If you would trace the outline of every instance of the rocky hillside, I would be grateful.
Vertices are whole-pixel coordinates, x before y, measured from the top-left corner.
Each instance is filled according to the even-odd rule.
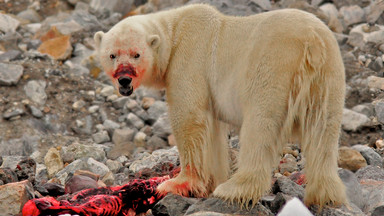
[[[384,0],[378,0],[153,0],[51,0],[22,0],[16,1],[0,0],[0,208],[0,215],[17,215],[28,199],[44,196],[58,196],[74,193],[82,189],[124,184],[133,178],[147,178],[166,174],[174,170],[179,164],[177,151],[168,120],[166,102],[163,91],[139,89],[129,97],[120,97],[102,70],[94,54],[93,34],[97,31],[106,31],[126,16],[153,12],[192,3],[207,3],[213,5],[225,14],[243,16],[284,8],[298,8],[314,14],[327,24],[334,33],[340,46],[346,69],[347,94],[340,143],[340,174],[348,189],[348,194],[351,201],[351,208],[325,208],[320,215],[384,215],[384,171],[383,166],[384,144],[382,139],[384,119]],[[285,149],[279,166],[274,173],[273,189],[270,195],[266,196],[251,210],[240,209],[236,206],[229,206],[214,198],[204,199],[186,198],[170,195],[161,200],[148,215],[205,215],[248,214],[275,215],[285,202],[293,197],[303,198],[302,168],[305,162],[298,145],[290,144]],[[238,147],[237,133],[232,131],[229,143],[231,154],[235,159]],[[315,206],[311,213],[318,213]]]

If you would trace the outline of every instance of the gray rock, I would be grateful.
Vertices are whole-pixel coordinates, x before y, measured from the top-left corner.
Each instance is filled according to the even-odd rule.
[[[120,128],[120,124],[117,123],[111,120],[108,119],[104,121],[103,125],[106,130],[107,130],[109,134],[113,134],[114,130]]]
[[[355,145],[351,147],[360,152],[362,155],[366,160],[368,165],[383,167],[383,158],[376,152],[371,148],[367,146],[361,145]]]
[[[354,6],[344,6],[339,10],[339,14],[343,17],[345,24],[348,26],[355,24],[361,23],[365,21],[365,14],[364,10],[360,7],[356,5],[352,5]]]
[[[79,100],[74,102],[72,105],[73,110],[78,111],[80,111],[82,107],[83,108],[86,104],[87,103],[83,100],[81,99]]]
[[[4,33],[11,33],[15,32],[18,27],[20,24],[20,22],[16,19],[15,19],[8,15],[2,14],[0,14],[0,31]]]
[[[37,23],[41,22],[42,18],[35,10],[31,9],[26,9],[28,10],[21,11],[21,12],[17,14],[17,17],[30,21],[32,23]]]
[[[116,12],[120,13],[124,15],[128,13],[132,8],[134,1],[135,0],[111,0],[107,2],[102,0],[92,0],[90,4],[91,9],[99,13],[107,13],[112,14],[110,13]],[[124,7],[121,6],[124,5]]]
[[[292,173],[293,172],[298,170],[298,167],[296,159],[293,155],[289,154],[285,154],[283,158],[282,158],[280,163],[279,166],[280,173],[283,174],[286,172]]]
[[[357,25],[351,29],[347,43],[353,46],[358,47],[362,50],[364,48],[365,44],[369,43],[380,44],[384,43],[384,26],[381,26],[377,25],[374,27],[378,29],[376,30],[367,32],[363,30],[370,27],[366,25],[368,24],[359,24],[361,25]]]
[[[135,148],[134,144],[130,141],[128,141],[124,142],[116,143],[107,153],[107,157],[114,160],[122,156],[130,156],[134,150]]]
[[[348,35],[343,34],[339,33],[334,33],[334,35],[337,41],[340,46],[345,44],[346,43],[348,39]]]
[[[363,209],[366,203],[364,197],[363,198],[362,188],[355,174],[352,172],[346,169],[342,169],[338,171],[338,173],[346,188],[346,191],[348,199],[351,202],[361,209]]]
[[[374,106],[370,103],[365,103],[367,104],[360,104],[353,107],[352,110],[353,111],[366,115],[368,117],[374,116],[375,114]]]
[[[9,62],[17,59],[20,58],[20,57],[22,53],[18,50],[10,50],[0,55],[0,62]],[[22,67],[21,65],[20,67]]]
[[[382,100],[378,101],[375,105],[375,114],[376,112],[377,119],[379,122],[384,124],[384,100]]]
[[[165,139],[172,133],[172,128],[169,121],[168,115],[169,114],[165,113],[164,114],[160,116],[160,117],[154,124],[152,130],[153,128],[153,134],[162,138]]]
[[[264,215],[262,216],[274,215],[271,211],[259,203],[255,205],[255,207],[248,209],[241,208],[240,206],[234,205],[228,205],[228,203],[220,199],[216,198],[210,198],[206,199],[201,199],[197,202],[189,207],[186,212],[185,215],[189,215],[203,211],[213,212],[226,214],[229,215]]]
[[[7,120],[11,120],[15,118],[16,117],[23,115],[25,113],[23,109],[19,108],[12,108],[4,112],[3,117],[3,118]]]
[[[71,57],[71,62],[75,64],[82,65],[86,65],[82,63],[84,63],[84,59],[86,59],[93,54],[94,51],[88,48],[84,45],[80,43],[76,43],[75,46],[75,48],[73,52],[74,57],[72,59]]]
[[[54,176],[62,183],[60,184],[65,185],[65,183],[68,177],[72,175],[77,171],[75,170],[87,170],[88,168],[87,163],[80,159],[74,161],[68,165],[64,167],[65,168],[61,170]]]
[[[106,166],[108,167],[111,172],[115,174],[116,173],[123,167],[122,163],[118,162],[120,161],[115,161],[108,159],[106,162]]]
[[[113,143],[116,144],[126,143],[132,141],[133,141],[134,136],[136,132],[136,131],[130,128],[123,128],[121,129],[116,129],[113,134],[112,139]]]
[[[96,174],[100,175],[101,178],[105,176],[108,172],[110,172],[109,168],[104,164],[95,160],[96,159],[90,158],[87,161],[88,169],[92,172]]]
[[[304,195],[304,188],[301,186],[297,184],[290,179],[284,176],[278,178],[273,186],[273,190],[275,194],[276,193],[281,192],[290,196],[297,197],[301,199],[303,199]]]
[[[128,126],[132,126],[138,129],[139,130],[145,126],[144,121],[142,120],[134,114],[133,113],[129,113],[126,118],[127,119],[126,121]]]
[[[167,112],[167,106],[165,102],[161,101],[156,101],[147,111],[149,116],[149,120],[153,122],[154,122],[159,119],[160,116]]]
[[[151,169],[161,164],[165,164],[170,163],[176,166],[177,166],[178,162],[178,157],[179,155],[176,147],[172,147],[174,148],[166,149],[162,149],[154,151],[152,154],[144,156],[143,158],[136,160],[130,165],[129,169],[134,173],[138,172],[141,170],[146,168]]]
[[[106,86],[101,90],[100,95],[104,97],[107,97],[113,94],[114,94],[114,90],[115,90],[113,86]]]
[[[344,205],[340,207],[336,208],[328,206],[326,206],[320,211],[318,210],[318,206],[313,206],[310,208],[311,212],[317,216],[366,216],[366,214],[360,209],[355,205],[352,203],[350,203],[350,204],[348,207]]]
[[[88,76],[90,72],[90,70],[86,67],[83,66],[79,64],[74,64],[69,61],[66,61],[66,63],[64,63],[70,67],[70,74],[74,76]]]
[[[269,0],[250,0],[250,2],[255,4],[262,9],[266,11],[269,10],[271,10],[271,4]]]
[[[72,13],[71,18],[72,19],[83,27],[86,31],[99,29],[102,25],[95,16],[91,14],[87,11],[83,10],[76,10]],[[124,7],[119,7],[122,8],[127,8],[125,4]],[[108,3],[110,3],[109,0]]]
[[[384,204],[384,182],[382,181],[368,180],[362,180],[361,183],[363,191],[363,195],[365,196],[366,204],[364,210],[367,216],[368,215],[372,215],[376,208]],[[379,211],[380,209],[376,210]]]
[[[157,215],[184,215],[186,211],[191,205],[197,203],[198,199],[179,196],[179,195],[172,194],[168,194],[155,205],[152,210],[152,214]]]
[[[384,67],[383,64],[383,59],[380,57],[376,57],[374,61],[373,61],[369,64],[369,68],[373,70],[373,71],[380,72],[383,67]]]
[[[32,136],[29,134],[24,134],[21,138],[11,139],[6,141],[4,140],[0,141],[0,155],[19,156],[27,156],[31,155],[35,151],[39,150],[40,146],[40,137],[38,136]],[[5,156],[4,158],[4,163],[3,161],[4,165],[6,163]]]
[[[17,84],[23,74],[23,70],[24,70],[23,66],[12,64],[10,64],[0,63],[0,85],[3,85],[8,86]]]
[[[137,132],[134,138],[134,143],[136,147],[145,147],[146,145],[147,136],[146,134],[142,132],[138,132],[138,134]]]
[[[39,105],[43,105],[46,103],[47,97],[45,90],[46,86],[46,82],[42,80],[31,80],[24,86],[24,90],[26,94],[31,100]]]
[[[360,129],[364,126],[368,125],[371,121],[368,117],[364,115],[348,109],[344,108],[343,110],[342,127],[344,130],[351,131],[356,131]]]
[[[365,180],[369,179],[379,181],[384,181],[384,169],[380,167],[369,165],[358,170],[355,174],[359,181]]]
[[[110,140],[110,138],[107,131],[102,131],[98,132],[92,135],[92,139],[96,142],[94,143],[101,144],[107,142],[111,141]]]
[[[31,113],[33,117],[34,116],[36,118],[41,118],[43,117],[43,113],[36,107],[32,105],[27,105],[27,107]]]
[[[376,207],[373,211],[371,215],[372,216],[380,216],[384,215],[384,205],[383,205]]]
[[[329,18],[327,19],[336,18],[338,17],[338,11],[335,5],[331,3],[327,3],[322,5],[319,7],[320,10],[324,12],[324,14]]]
[[[46,181],[44,182],[48,181],[48,172],[46,166],[43,164],[41,164],[37,163],[36,169],[36,173],[35,177],[37,182],[41,182]]]
[[[106,158],[106,154],[102,146],[96,145],[85,145],[77,143],[70,144],[72,145],[62,147],[60,153],[62,158],[65,163],[70,163],[75,160],[83,158],[91,157],[98,161],[104,161]]]
[[[120,97],[118,98],[112,102],[113,107],[117,109],[119,109],[123,108],[126,103],[130,100],[129,97]]]
[[[159,149],[163,149],[164,148],[169,147],[166,141],[162,139],[161,138],[156,136],[152,136],[147,142],[146,147],[147,145],[147,149],[149,149],[151,151]]]

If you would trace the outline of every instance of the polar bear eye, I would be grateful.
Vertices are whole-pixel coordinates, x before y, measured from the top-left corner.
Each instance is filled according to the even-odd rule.
[[[136,59],[140,57],[140,53],[139,55],[138,53],[134,55],[135,60]]]
[[[111,54],[110,57],[110,59],[115,59],[117,57],[113,54]]]

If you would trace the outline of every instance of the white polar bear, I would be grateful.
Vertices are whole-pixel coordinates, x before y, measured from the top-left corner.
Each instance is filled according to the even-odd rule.
[[[175,9],[152,14],[129,17],[116,24],[108,33],[99,32],[95,34],[95,40],[102,65],[122,95],[130,95],[140,84],[166,89],[170,119],[180,155],[182,169],[177,177],[161,184],[157,189],[163,193],[170,192],[183,195],[206,196],[212,192],[214,196],[248,205],[252,199],[253,206],[260,197],[270,190],[272,170],[277,164],[284,145],[289,140],[298,138],[306,158],[306,192],[304,201],[307,205],[316,204],[342,204],[347,202],[344,186],[337,173],[338,141],[344,101],[345,81],[344,68],[338,45],[331,31],[314,15],[294,9],[278,10],[247,17],[227,17],[208,5],[191,5]],[[226,123],[240,127],[240,148],[237,172],[228,179],[229,172]]]

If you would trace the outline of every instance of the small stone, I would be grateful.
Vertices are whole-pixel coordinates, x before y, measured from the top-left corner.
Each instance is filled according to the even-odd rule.
[[[345,108],[343,110],[342,127],[344,130],[351,131],[356,131],[365,126],[369,124],[371,121],[368,117],[364,115]]]
[[[63,146],[60,152],[63,160],[66,163],[70,163],[74,161],[75,160],[83,158],[91,157],[98,161],[104,161],[106,157],[106,155],[104,149],[99,145],[92,145],[94,146],[89,145],[85,145],[77,143],[74,143],[68,146]]]
[[[135,112],[141,109],[139,105],[135,100],[129,99],[125,105],[124,107],[129,111],[134,112]]]
[[[383,197],[384,192],[384,182],[382,181],[378,181],[369,179],[367,180],[361,180],[360,183],[362,187],[366,202],[364,209],[366,213],[366,215],[372,215],[376,208],[384,204],[384,195]]]
[[[113,94],[114,94],[114,87],[112,86],[106,86],[101,90],[100,95],[104,97],[107,97]]]
[[[350,170],[354,172],[358,170],[363,167],[367,166],[367,163],[364,157],[356,150],[346,147],[343,147],[339,148],[339,153],[338,166],[342,168]]]
[[[384,124],[384,100],[382,100],[378,101],[375,105],[375,110],[377,118],[377,119],[380,123]]]
[[[154,122],[159,119],[160,116],[167,112],[167,106],[165,102],[161,101],[156,101],[148,110],[149,120],[153,122]]]
[[[17,17],[30,21],[32,23],[37,23],[41,22],[42,18],[35,10],[31,9],[26,9],[28,10],[21,11],[21,12],[17,14]]]
[[[379,89],[384,90],[384,78],[375,76],[369,76],[367,79],[368,83],[368,87],[374,89]]]
[[[146,110],[148,109],[154,104],[156,100],[154,98],[150,97],[144,97],[142,100],[142,108]]]
[[[13,182],[17,182],[19,181],[18,178],[17,174],[11,169],[9,168],[0,168],[0,181],[2,181],[4,185],[5,184],[11,183]]]
[[[153,131],[154,135],[156,135],[164,139],[166,139],[171,133],[172,135],[172,128],[169,121],[168,115],[167,113],[163,113],[165,114],[161,115],[159,119],[154,123],[153,127]]]
[[[168,139],[168,145],[171,146],[176,146],[177,145],[175,136],[172,134],[170,136],[169,134],[167,141]]]
[[[374,70],[372,71],[380,72],[384,66],[383,63],[383,59],[380,57],[376,57],[374,61],[373,61],[368,65],[370,69]]]
[[[119,109],[123,108],[126,103],[130,100],[128,97],[118,97],[118,98],[112,101],[112,106],[117,109]]]
[[[347,43],[355,47],[359,47],[362,50],[367,43],[380,44],[384,42],[383,33],[384,35],[384,26],[375,25],[376,28],[371,31],[366,31],[363,29],[367,26],[367,24],[360,24],[355,26],[351,29]]]
[[[109,169],[112,173],[116,173],[123,167],[122,163],[118,162],[120,161],[115,161],[108,159],[106,162],[106,164]]]
[[[380,206],[375,208],[372,213],[371,216],[380,216],[384,215],[384,205],[382,205]]]
[[[375,143],[375,145],[377,149],[381,149],[384,148],[384,142],[381,138],[379,141],[378,139]]]
[[[100,175],[99,175],[87,170],[76,170],[74,174],[75,175],[80,175],[89,177],[95,180],[95,181],[99,181],[100,177]]]
[[[105,184],[105,185],[110,186],[114,184],[115,178],[113,173],[112,172],[108,172],[107,175],[106,173],[102,179],[102,182],[106,183]]]
[[[384,169],[380,167],[370,165],[360,169],[356,172],[356,176],[359,180],[360,181],[369,179],[379,181],[383,181],[384,183]]]
[[[84,30],[84,27],[80,25],[80,24],[73,20],[68,20],[70,21],[60,22],[56,23],[51,26],[53,26],[57,28],[60,33],[64,35],[68,35]]]
[[[0,55],[0,62],[9,62],[17,59],[20,58],[21,54],[22,53],[18,50],[10,50]]]
[[[15,118],[16,117],[24,114],[24,110],[19,108],[12,108],[8,110],[3,114],[3,118],[7,120],[10,120]]]
[[[21,212],[24,205],[27,201],[33,198],[33,187],[29,181],[25,180],[20,182],[12,183],[0,186],[0,210],[1,214],[6,215],[16,215],[20,213]]]
[[[342,169],[338,171],[338,173],[345,186],[348,199],[351,202],[361,209],[363,209],[365,205],[365,200],[363,195],[362,188],[355,174],[352,172],[346,169]]]
[[[136,132],[136,131],[130,128],[124,128],[122,129],[116,129],[113,134],[112,139],[112,140],[114,144],[118,144],[127,143],[133,141],[134,136]]]
[[[30,111],[33,117],[34,116],[36,118],[41,118],[43,117],[43,113],[36,107],[32,105],[29,105],[27,106]]]
[[[79,101],[74,102],[72,105],[73,110],[78,111],[80,111],[82,107],[83,108],[86,104],[86,102],[82,100],[77,100]]]
[[[287,172],[291,173],[298,170],[297,162],[295,157],[291,154],[285,154],[281,161],[280,162],[279,167],[280,173],[284,173]]]
[[[361,145],[355,145],[351,148],[354,149],[360,152],[367,162],[368,165],[378,166],[379,167],[383,167],[383,158],[376,152],[371,148],[367,146]]]
[[[29,180],[33,185],[35,182],[36,168],[36,164],[35,160],[29,157],[28,157],[18,162],[17,167],[18,168],[14,170],[17,175],[19,181],[25,180]]]
[[[131,11],[133,4],[134,1],[132,0],[115,0],[107,2],[106,2],[102,0],[92,0],[90,3],[90,8],[94,11],[95,11],[99,13],[106,13],[110,14],[114,12],[117,12],[121,14],[126,14]],[[122,7],[120,6],[124,5],[127,7]]]
[[[117,98],[118,100],[118,95],[114,94],[110,94],[112,95],[107,96],[106,101],[111,102],[116,100]]]
[[[103,125],[106,130],[112,134],[114,133],[112,132],[116,129],[120,128],[120,124],[117,123],[111,120],[108,119],[104,121]]]
[[[105,176],[108,172],[110,172],[109,168],[104,164],[95,160],[96,159],[90,158],[87,160],[87,164],[88,166],[90,171],[96,174],[100,175],[101,178]]]
[[[168,194],[162,199],[153,207],[152,212],[155,215],[185,215],[185,211],[189,208],[189,206],[196,203],[197,199],[190,198],[177,195],[173,194]]]
[[[8,15],[0,13],[0,31],[4,33],[14,33],[18,27],[20,23],[17,19],[15,19]]]
[[[83,160],[79,159],[77,160],[76,160],[71,163],[58,172],[55,176],[59,181],[62,185],[65,185],[66,180],[70,174],[74,174],[77,170],[86,169],[88,168],[86,163]]]
[[[153,151],[158,149],[162,149],[168,147],[167,142],[162,139],[161,138],[156,136],[152,136],[147,142],[146,146],[148,150]]]
[[[127,122],[128,126],[132,126],[140,130],[142,128],[145,126],[144,121],[142,120],[134,114],[133,113],[129,113],[126,118],[127,120]]]
[[[24,90],[27,96],[34,102],[40,105],[44,105],[46,103],[47,97],[45,90],[47,84],[46,83],[44,80],[31,80],[24,86]]]
[[[45,41],[39,46],[38,51],[43,54],[46,54],[50,55],[53,59],[58,60],[65,60],[70,57],[71,54],[73,49],[71,44],[70,41],[70,36],[66,35],[62,36],[61,36]]]
[[[23,66],[14,64],[10,64],[0,63],[0,85],[7,86],[16,85],[19,81],[21,77],[23,74],[23,70],[24,70]]]
[[[88,176],[80,175],[74,175],[66,182],[65,187],[65,192],[71,194],[72,194],[85,189],[96,188],[98,187],[97,181]]]
[[[50,148],[46,154],[44,158],[44,162],[46,166],[48,172],[48,176],[51,178],[58,172],[65,167],[64,166],[64,165],[59,152],[56,148]]]
[[[134,173],[136,173],[143,169],[147,169],[154,170],[155,168],[164,169],[169,173],[170,167],[170,166],[174,167],[178,166],[179,164],[178,151],[176,147],[172,147],[174,148],[166,149],[161,149],[153,151],[152,154],[144,153],[142,158],[136,160],[129,166],[129,170],[130,170]],[[168,164],[169,166],[165,166]]]
[[[94,143],[101,144],[107,142],[111,141],[110,140],[110,138],[107,131],[102,131],[98,132],[92,135],[92,139],[96,142]]]
[[[352,5],[354,6],[344,6],[340,8],[339,13],[343,18],[346,25],[349,26],[355,24],[361,23],[365,21],[365,14],[364,10],[360,7],[356,5]]]
[[[134,143],[136,147],[145,147],[146,145],[146,137],[147,137],[145,133],[141,132],[139,132],[135,135],[134,139]]]
[[[99,109],[100,107],[97,105],[92,105],[94,106],[90,106],[88,109],[88,112],[91,113],[96,113]]]
[[[353,111],[366,115],[368,117],[374,116],[375,112],[374,111],[374,106],[370,103],[366,103],[368,104],[360,104],[353,107],[352,110]]]
[[[274,193],[282,192],[283,193],[292,196],[297,197],[301,199],[304,197],[304,188],[296,183],[287,177],[283,176],[277,179],[272,189]]]

